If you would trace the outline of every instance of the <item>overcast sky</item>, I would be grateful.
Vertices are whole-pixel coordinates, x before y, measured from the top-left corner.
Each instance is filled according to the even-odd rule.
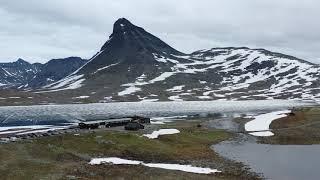
[[[111,1],[105,0],[9,0],[0,2],[0,62],[6,62],[15,60],[20,57],[30,62],[45,62],[51,59],[72,56],[79,56],[85,58],[89,58],[97,52],[110,35],[114,21],[121,17],[125,17],[135,24],[144,28],[151,33],[159,37],[170,45],[179,50],[187,53],[202,49],[206,49],[214,47],[237,46],[246,46],[254,48],[263,48],[296,56],[320,64],[320,0],[314,0],[117,0]]]

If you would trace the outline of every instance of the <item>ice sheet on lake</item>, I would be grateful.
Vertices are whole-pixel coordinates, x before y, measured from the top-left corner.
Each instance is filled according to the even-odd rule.
[[[229,113],[238,112],[245,113],[267,111],[275,111],[297,107],[314,105],[312,104],[314,103],[297,101],[277,100],[265,100],[261,101],[204,101],[168,102],[125,102],[107,103],[85,104],[48,105],[24,106],[4,106],[0,107],[0,126],[25,125],[56,125],[62,123],[77,123],[81,121],[123,117],[139,115],[139,116],[154,117],[161,117],[172,116],[206,114],[213,113]],[[158,120],[153,118],[151,119]]]
[[[193,173],[202,174],[211,174],[219,172],[221,172],[216,169],[197,167],[196,167],[189,165],[174,164],[154,163],[145,163],[142,161],[130,160],[113,157],[109,157],[111,158],[94,158],[88,163],[91,165],[97,165],[105,163],[107,163],[119,165],[123,164],[128,165],[141,165],[154,168],[158,168],[170,170],[175,170]]]
[[[0,135],[11,134],[15,134],[20,135],[34,133],[41,133],[51,131],[66,129],[70,127],[72,125],[66,126],[62,126],[44,125],[33,125],[29,126],[14,126],[0,127]]]

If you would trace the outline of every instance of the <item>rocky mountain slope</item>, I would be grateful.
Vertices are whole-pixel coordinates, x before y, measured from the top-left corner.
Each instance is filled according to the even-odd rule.
[[[44,64],[37,63],[31,64],[19,58],[16,62],[8,63],[0,63],[0,88],[3,89],[11,88],[16,89],[32,89],[41,87],[48,84],[52,83],[61,79],[72,73],[86,63],[87,61],[82,59],[78,57],[68,57],[70,58],[58,59],[54,59]]]
[[[72,74],[61,80],[43,87],[36,92],[51,96],[60,97],[69,102],[139,101],[148,101],[171,100],[177,101],[186,100],[211,100],[234,99],[238,100],[247,99],[315,99],[320,98],[320,67],[316,65],[294,57],[261,49],[251,49],[244,47],[236,48],[232,47],[224,48],[216,48],[198,51],[190,54],[184,54],[174,49],[142,28],[134,25],[127,20],[123,18],[115,22],[113,32],[97,54],[91,58],[89,62]]]

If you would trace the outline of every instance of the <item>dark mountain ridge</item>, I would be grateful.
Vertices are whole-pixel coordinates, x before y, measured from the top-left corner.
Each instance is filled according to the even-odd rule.
[[[32,64],[22,59],[18,59],[18,60],[14,62],[4,63],[0,63],[0,82],[2,88],[25,89],[29,89],[38,88],[61,79],[72,73],[88,61],[82,59],[78,57],[68,57],[70,58],[55,59],[51,60],[44,64],[38,63],[34,63]]]

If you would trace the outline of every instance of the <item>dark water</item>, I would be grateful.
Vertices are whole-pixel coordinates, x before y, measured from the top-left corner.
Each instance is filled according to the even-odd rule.
[[[295,101],[273,100],[266,100],[264,101],[204,101],[199,102],[195,101],[191,102],[127,102],[99,104],[84,104],[62,105],[50,105],[28,106],[6,107],[0,107],[0,126],[23,125],[55,125],[63,123],[69,123],[83,121],[96,120],[129,116],[138,115],[150,117],[153,116],[164,116],[187,115],[193,115],[197,114],[202,115],[213,113],[242,112],[263,111],[267,111],[283,109],[300,106],[312,105],[310,103]]]
[[[248,165],[255,172],[262,173],[264,177],[268,179],[283,180],[318,180],[320,177],[320,145],[277,145],[257,144],[253,142],[224,142],[218,145],[214,145],[214,150],[223,156],[230,159],[242,162]]]

